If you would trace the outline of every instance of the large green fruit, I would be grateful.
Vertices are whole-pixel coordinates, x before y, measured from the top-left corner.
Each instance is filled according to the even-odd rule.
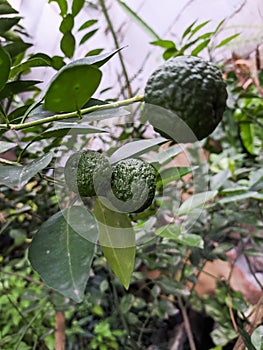
[[[119,162],[113,167],[111,186],[112,191],[108,198],[112,206],[119,211],[128,213],[137,212],[141,212],[150,206],[154,198],[156,186],[156,170],[152,165],[139,159],[134,159],[126,159]]]
[[[70,156],[66,163],[64,172],[66,184],[70,190],[80,194],[80,196],[89,197],[97,195],[104,195],[110,187],[111,176],[112,170],[111,166],[106,158],[101,154],[95,151],[87,150],[88,151],[77,152]]]
[[[151,107],[146,114],[155,129],[163,135],[174,139],[178,142],[190,142],[194,140],[191,134],[195,135],[196,139],[200,140],[210,135],[215,129],[221,120],[226,106],[227,95],[226,86],[219,69],[213,64],[197,57],[187,56],[179,56],[181,57],[172,58],[156,69],[149,78],[146,84],[145,91],[145,103],[151,105]],[[159,106],[166,110],[159,109],[157,113],[152,105]],[[190,126],[190,133],[186,130]]]

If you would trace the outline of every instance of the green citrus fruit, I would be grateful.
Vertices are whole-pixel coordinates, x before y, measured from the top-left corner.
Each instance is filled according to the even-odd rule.
[[[155,113],[152,107],[147,116],[155,129],[163,135],[178,138],[177,142],[185,142],[194,141],[190,135],[182,126],[186,124],[191,129],[191,133],[199,140],[209,136],[215,129],[221,120],[226,106],[227,95],[226,84],[223,79],[221,72],[215,65],[200,58],[191,56],[179,56],[181,57],[172,58],[156,69],[149,78],[146,84],[145,91],[145,98],[146,106],[149,104],[162,107],[168,111],[166,116],[160,115],[160,108],[158,114],[154,117],[150,116]]]
[[[70,190],[80,194],[80,196],[89,197],[97,195],[104,195],[110,186],[110,182],[112,170],[111,166],[108,160],[101,154],[94,151],[88,150],[86,151],[77,152],[70,156],[66,163],[64,172],[66,184]]]
[[[111,184],[111,194],[107,197],[114,208],[122,212],[126,212],[130,213],[135,212],[141,212],[150,206],[154,198],[156,186],[156,170],[152,165],[139,159],[131,159],[133,158],[123,160],[117,163],[113,168]]]

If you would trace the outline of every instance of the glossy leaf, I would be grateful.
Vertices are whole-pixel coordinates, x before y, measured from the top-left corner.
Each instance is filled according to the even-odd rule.
[[[209,192],[197,193],[190,197],[184,202],[182,204],[178,210],[178,213],[177,213],[179,216],[184,215],[190,214],[193,209],[204,206],[207,202],[211,200],[216,196],[218,192],[216,191],[207,191]]]
[[[172,168],[167,168],[160,171],[159,175],[159,179],[157,179],[157,186],[163,186],[174,181],[178,181],[179,180],[184,176],[192,172],[195,168],[193,167],[170,167]]]
[[[14,26],[20,21],[21,17],[4,17],[0,18],[0,34],[3,34],[9,30]]]
[[[240,35],[240,33],[236,33],[236,34],[230,36],[224,39],[217,45],[216,46],[215,48],[219,48],[226,45],[227,44],[234,39]]]
[[[68,64],[64,69],[67,67],[69,68],[73,66],[80,65],[94,65],[98,67],[100,67],[106,63],[118,52],[123,48],[116,49],[116,50],[112,52],[107,52],[103,54],[96,55],[82,58],[74,61]]]
[[[48,153],[43,156],[24,166],[0,166],[0,184],[4,185],[14,190],[21,190],[24,186],[24,185],[28,183],[30,179],[43,169],[47,167],[47,166],[51,161],[53,156],[52,153]]]
[[[9,2],[5,0],[1,0],[0,3],[0,15],[13,14],[17,14],[18,12],[8,3]]]
[[[190,39],[200,30],[210,22],[210,20],[208,20],[198,25],[193,29],[191,29],[189,33],[188,40]]]
[[[35,57],[37,58],[31,58],[25,62],[13,67],[10,72],[10,78],[14,78],[16,76],[20,73],[22,73],[27,70],[31,68],[36,67],[50,66],[51,64],[51,62],[49,62],[45,59],[40,57]]]
[[[65,296],[72,299],[77,302],[81,302],[83,300],[86,284],[89,277],[89,273],[95,250],[95,244],[79,234],[79,229],[84,233],[85,228],[88,235],[93,235],[93,240],[97,238],[96,222],[91,214],[87,210],[82,207],[73,206],[58,213],[49,218],[40,228],[34,237],[29,249],[29,259],[33,268],[38,272],[47,285],[56,290]]]
[[[23,92],[37,90],[36,84],[41,83],[41,81],[29,80],[20,80],[18,81],[13,81],[6,84],[4,88],[0,91],[0,100],[10,97],[13,95],[18,94]]]
[[[3,153],[17,146],[17,144],[11,142],[1,141],[0,142],[0,153]]]
[[[100,82],[102,74],[100,70],[96,67],[85,64],[80,64],[78,62],[75,64],[70,64],[62,68],[53,78],[47,90],[45,97],[44,108],[56,112],[69,112],[79,110],[91,97],[96,90]]]
[[[84,5],[85,1],[86,0],[73,0],[72,7],[72,14],[74,17],[77,16],[78,13],[80,12]]]
[[[248,152],[253,155],[255,155],[254,142],[254,133],[255,135],[254,129],[254,125],[250,123],[247,122],[243,123],[240,122],[239,124],[240,132],[240,136],[242,140],[243,145]]]
[[[134,268],[135,254],[135,233],[132,227],[131,222],[127,214],[116,212],[109,209],[97,199],[94,206],[94,215],[97,221],[99,230],[99,242],[108,264],[127,290],[128,289]]]
[[[92,20],[89,20],[82,24],[78,30],[79,31],[83,30],[90,27],[91,26],[98,22],[98,20],[94,19],[90,19]]]
[[[57,124],[50,128],[45,131],[39,138],[40,139],[48,138],[53,137],[63,137],[67,135],[68,134],[90,134],[103,133],[108,132],[107,130],[100,128],[94,127],[90,125],[70,123],[57,123]]]
[[[135,157],[145,153],[151,150],[157,146],[158,145],[167,141],[165,138],[160,137],[154,139],[134,141],[126,144],[121,147],[111,155],[110,160],[111,163],[115,163],[123,159],[129,158],[131,157]]]
[[[197,56],[201,51],[207,47],[211,40],[210,37],[209,39],[202,41],[193,51],[192,49],[191,55],[193,56]]]
[[[13,60],[14,60],[16,56],[24,52],[33,45],[31,44],[23,42],[25,41],[19,40],[5,46],[5,49],[9,54],[12,59]]]
[[[9,55],[1,46],[0,48],[0,90],[2,89],[8,80],[11,64],[11,60]]]
[[[73,56],[75,49],[75,38],[71,32],[72,31],[67,31],[63,36],[60,42],[60,47],[62,51],[65,55],[66,57],[70,58]]]
[[[149,44],[153,45],[168,49],[176,49],[175,43],[173,41],[169,40],[157,40],[152,42]]]
[[[157,283],[160,287],[165,293],[174,295],[180,297],[186,297],[190,295],[190,292],[188,288],[182,283],[174,280],[170,278],[162,278],[162,279],[157,281]]]
[[[160,227],[156,232],[156,235],[161,237],[164,238],[175,241],[180,244],[186,245],[192,247],[194,247],[203,248],[204,244],[203,240],[200,236],[195,234],[191,234],[187,232],[182,231],[182,229],[180,225],[175,225],[171,224],[164,227]]]
[[[99,29],[94,29],[96,30],[93,30],[85,34],[80,41],[80,45],[84,44],[87,40],[91,38],[98,30]]]
[[[69,32],[73,29],[74,25],[74,18],[72,14],[67,14],[63,19],[61,23],[59,28],[60,32],[64,34],[69,31]]]
[[[185,30],[182,35],[182,39],[186,37],[191,31],[193,27],[196,23],[196,20],[190,24]]]
[[[151,159],[152,162],[157,162],[161,164],[162,165],[168,162],[178,155],[184,151],[185,147],[184,145],[174,145],[176,146],[172,146],[158,153],[154,156]]]

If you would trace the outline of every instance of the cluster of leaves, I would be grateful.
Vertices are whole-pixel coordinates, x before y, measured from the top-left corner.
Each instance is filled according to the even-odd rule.
[[[174,167],[173,162],[185,149],[177,144],[161,151],[160,146],[168,141],[164,138],[142,139],[145,129],[143,121],[121,126],[121,138],[115,138],[105,124],[109,118],[126,116],[127,112],[117,103],[112,105],[92,98],[99,85],[102,74],[100,70],[118,51],[93,55],[65,64],[65,59],[73,57],[76,45],[73,29],[75,18],[84,7],[84,1],[73,0],[70,10],[67,1],[53,0],[58,3],[62,18],[60,29],[62,34],[61,49],[65,56],[50,57],[42,53],[26,57],[26,49],[30,46],[20,38],[26,35],[19,25],[20,17],[10,20],[5,14],[18,14],[5,0],[0,5],[0,34],[1,38],[0,57],[0,100],[1,130],[0,153],[12,150],[15,162],[1,158],[0,179],[2,194],[0,198],[3,211],[1,237],[6,238],[1,247],[1,258],[3,265],[1,276],[1,288],[4,294],[0,299],[1,306],[7,311],[10,302],[13,307],[5,315],[15,320],[12,326],[4,317],[0,322],[4,325],[0,345],[24,349],[43,346],[54,348],[53,340],[48,335],[53,326],[54,308],[64,310],[69,327],[67,331],[69,347],[76,343],[96,349],[134,349],[155,343],[153,329],[167,327],[169,320],[176,318],[183,300],[194,309],[205,310],[217,324],[211,338],[219,350],[236,336],[226,299],[235,300],[233,311],[241,330],[246,321],[247,304],[241,294],[233,292],[227,285],[219,283],[215,299],[200,299],[185,286],[190,283],[195,284],[205,262],[225,257],[225,253],[237,243],[231,232],[236,229],[240,234],[238,238],[244,246],[249,235],[252,249],[244,251],[246,257],[259,255],[263,244],[260,232],[262,225],[263,174],[260,165],[262,158],[262,101],[254,86],[247,92],[236,88],[237,82],[234,72],[228,75],[228,85],[234,103],[226,112],[223,125],[202,145],[210,151],[209,170],[200,161],[195,144],[190,150],[192,162],[191,167]],[[130,157],[142,157],[158,168],[159,176],[155,200],[151,207],[142,213],[129,215],[113,212],[99,201],[87,203],[88,210],[82,205],[71,205],[71,193],[65,193],[66,208],[59,210],[59,193],[56,188],[64,189],[64,179],[59,168],[54,179],[54,170],[62,157],[68,155],[71,146],[77,144],[83,150],[91,140],[95,136],[106,148],[111,164]],[[172,41],[157,40],[154,44],[165,48],[164,59],[178,55],[191,48],[194,56],[204,50],[222,25],[222,21],[216,29],[197,38],[194,37],[208,22],[194,23],[185,30],[178,50]],[[42,99],[37,99],[37,95],[23,103],[19,93],[38,90],[36,81],[21,79],[30,69],[37,66],[50,67],[57,71]],[[31,263],[48,285],[61,293],[51,293],[37,281],[38,277],[29,266],[24,252],[33,237],[28,253]],[[193,185],[196,193],[180,204],[181,198]],[[80,26],[81,31],[95,24],[96,20],[89,20]],[[97,30],[84,34],[79,44],[86,42]],[[119,279],[109,277],[106,261]],[[209,174],[209,185],[202,185],[202,180]],[[229,37],[221,42],[218,48],[234,38]],[[183,178],[190,173],[194,182]],[[19,283],[15,283],[16,271],[20,276]],[[96,244],[98,238],[101,244],[101,251]],[[155,278],[147,270],[156,272]],[[168,339],[164,339],[163,346],[167,346]],[[141,100],[130,99],[129,103]],[[25,290],[30,283],[30,290]]]

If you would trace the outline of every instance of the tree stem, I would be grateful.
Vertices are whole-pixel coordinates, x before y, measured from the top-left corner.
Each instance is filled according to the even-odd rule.
[[[90,113],[96,111],[111,109],[129,105],[136,102],[141,102],[145,99],[143,95],[138,95],[131,98],[103,105],[97,105],[85,108],[79,111],[77,111],[66,113],[56,114],[52,116],[37,120],[32,121],[30,122],[19,124],[10,124],[7,128],[7,124],[0,124],[0,129],[4,129],[19,130],[25,129],[39,125],[43,125],[43,124],[76,117],[79,117],[80,113],[82,115]]]
[[[105,1],[103,0],[99,0],[100,5],[105,18],[106,19],[109,30],[111,33],[116,49],[119,49],[120,47],[119,43],[118,38],[115,31],[113,27],[113,25],[108,13],[107,9],[105,5]],[[125,80],[126,85],[128,93],[128,97],[130,97],[132,96],[132,92],[130,82],[126,68],[124,62],[123,57],[121,52],[119,51],[118,53],[120,62]]]

